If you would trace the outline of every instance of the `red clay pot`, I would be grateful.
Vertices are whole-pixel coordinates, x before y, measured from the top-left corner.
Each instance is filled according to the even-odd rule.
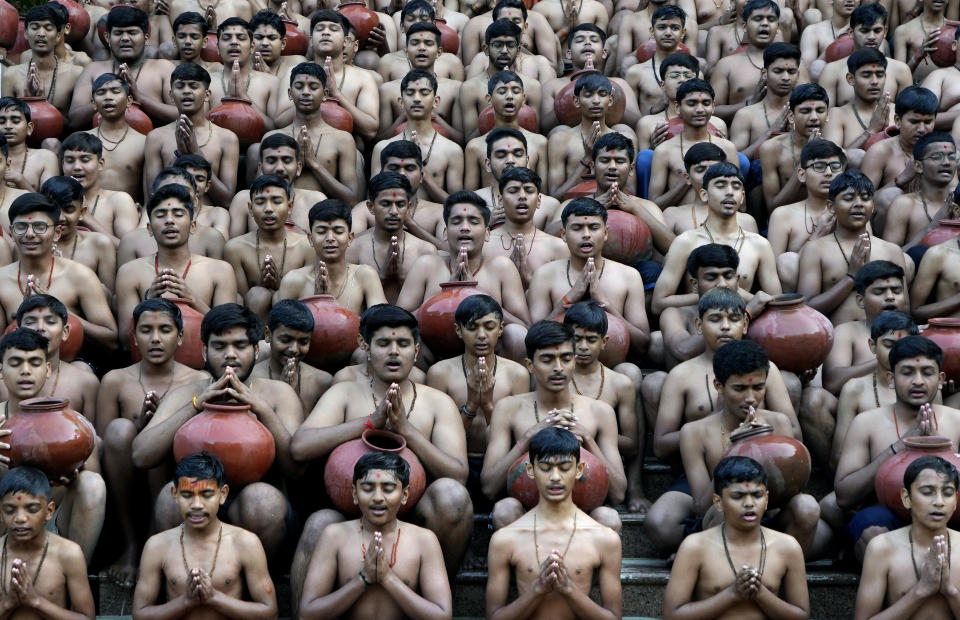
[[[928,321],[928,325],[921,335],[935,342],[943,351],[943,360],[941,370],[945,373],[948,380],[960,381],[960,318],[933,318]]]
[[[347,516],[354,517],[359,516],[359,508],[353,501],[353,474],[355,465],[362,455],[372,452],[393,452],[402,457],[410,466],[409,492],[407,502],[399,509],[399,514],[403,515],[416,505],[426,488],[426,474],[418,458],[407,446],[405,438],[389,431],[377,429],[368,429],[363,432],[362,437],[341,444],[330,453],[324,471],[324,482],[328,496],[340,512]]]
[[[253,107],[249,99],[233,97],[222,97],[221,104],[208,113],[209,120],[221,127],[231,130],[238,136],[241,148],[246,148],[255,143],[259,142],[265,132],[265,125],[261,116]]]
[[[0,0],[0,47],[11,49],[16,42],[19,23],[19,18],[17,9],[12,5],[4,0]]]
[[[25,17],[19,17],[16,38],[12,48],[8,51],[8,56],[17,56],[24,51],[30,49],[25,37]]]
[[[305,55],[308,49],[309,40],[299,29],[296,22],[292,20],[283,20],[286,28],[285,38],[286,43],[282,51],[282,55]]]
[[[200,337],[200,329],[203,318],[202,314],[189,305],[187,300],[179,298],[169,298],[168,301],[172,302],[180,309],[183,325],[183,332],[182,343],[173,356],[176,361],[195,369],[202,369],[205,364],[202,353],[202,345]],[[133,362],[138,362],[142,357],[136,345],[133,333],[133,324],[128,336],[130,355]]]
[[[456,309],[463,300],[471,295],[483,293],[477,286],[477,281],[441,282],[441,292],[424,302],[416,313],[423,339],[438,360],[453,357],[463,352],[463,341],[456,335],[454,317]]]
[[[201,59],[207,62],[211,62],[222,63],[222,59],[219,53],[218,46],[218,35],[214,32],[207,34],[205,40],[203,48],[201,50]]]
[[[935,44],[936,50],[930,54],[930,59],[939,67],[948,67],[956,64],[956,53],[952,47],[954,40],[954,34],[956,29],[960,22],[951,20],[947,20],[944,25],[940,30],[939,38]]]
[[[68,339],[61,343],[60,352],[60,360],[69,362],[74,360],[82,347],[84,335],[83,327],[79,317],[72,313],[68,313],[68,318],[67,322],[70,329],[70,333]],[[18,327],[17,321],[13,321],[7,328],[3,334],[9,333]]]
[[[305,359],[309,364],[326,369],[335,370],[348,361],[352,353],[358,346],[358,339],[360,319],[357,315],[338,304],[333,295],[315,295],[302,300],[308,307],[314,319],[314,329],[312,334],[310,347]]]
[[[340,103],[338,98],[328,96],[321,104],[321,116],[326,123],[336,128],[352,134],[354,122],[351,115]]]
[[[91,20],[90,16],[86,9],[81,5],[73,0],[54,0],[66,8],[69,15],[70,32],[66,39],[67,43],[73,46],[81,42],[89,31]]]
[[[139,133],[146,135],[153,129],[153,125],[150,119],[142,110],[137,102],[133,101],[128,101],[124,114],[125,119],[130,127]],[[101,116],[99,112],[94,115],[93,122],[93,127],[99,126],[101,121]]]
[[[366,42],[371,30],[379,26],[379,19],[375,12],[366,7],[362,0],[349,0],[340,3],[337,9],[343,16],[347,18],[357,31],[357,38],[361,48]]]
[[[10,444],[9,456],[11,467],[23,465],[35,467],[42,471],[52,480],[56,481],[62,476],[68,476],[81,467],[93,451],[95,431],[91,423],[79,413],[69,408],[69,399],[42,397],[24,400],[2,427],[11,431],[11,435],[4,441]]]
[[[848,57],[854,50],[854,44],[851,34],[844,34],[837,38],[830,44],[826,48],[824,56],[826,62],[833,62]]]
[[[773,434],[771,425],[764,425],[736,431],[730,435],[731,445],[723,456],[740,456],[752,458],[764,466],[768,476],[769,503],[771,508],[781,507],[805,488],[811,474],[811,458],[808,450],[803,443],[793,438]]]
[[[896,126],[891,126],[882,132],[872,133],[864,145],[864,150],[867,150],[875,144],[890,137],[899,135],[899,130]]]
[[[587,197],[593,196],[597,190],[597,183],[595,178],[581,180],[579,184],[575,185],[564,194],[564,200],[569,200],[574,198]]]
[[[621,319],[607,312],[606,315],[608,324],[606,336],[608,337],[608,341],[606,345],[599,355],[599,361],[604,365],[611,368],[625,361],[629,351],[630,341],[630,336],[626,323]],[[565,315],[565,313],[554,319],[558,322],[562,322]]]
[[[34,127],[32,132],[27,138],[28,145],[38,149],[45,138],[59,138],[64,128],[64,119],[61,113],[43,97],[19,97],[22,101],[26,103],[30,109],[32,122]]]
[[[960,235],[960,220],[940,220],[937,227],[926,234],[921,240],[920,244],[928,247],[932,247],[951,240]]]
[[[678,116],[670,118],[667,122],[667,128],[666,139],[671,139],[680,134],[683,128],[683,120]],[[707,130],[710,135],[719,137],[721,136],[720,132],[714,124],[708,122]]]
[[[445,19],[439,18],[435,18],[434,22],[441,33],[441,47],[444,52],[453,54],[457,54],[459,49],[459,36],[455,29],[451,28],[447,23]]]
[[[605,467],[599,459],[585,449],[580,448],[580,461],[584,463],[583,475],[575,481],[572,497],[574,502],[582,511],[589,512],[603,505],[608,492],[609,480]],[[507,490],[510,496],[520,501],[526,510],[533,508],[539,501],[539,493],[534,480],[526,474],[526,464],[529,460],[529,453],[525,453],[510,466],[507,481]]]
[[[580,122],[581,116],[580,109],[574,105],[574,90],[576,81],[583,75],[587,73],[599,73],[599,71],[582,69],[571,74],[569,83],[563,87],[555,97],[554,108],[558,120],[563,124],[573,126]],[[625,97],[621,88],[617,83],[613,83],[613,104],[608,108],[605,119],[608,125],[618,124],[622,119],[625,108]]]
[[[624,264],[629,264],[640,255],[644,255],[649,250],[652,239],[651,232],[646,224],[639,218],[631,214],[618,209],[607,209],[607,239],[603,247],[602,256]]]
[[[439,124],[432,120],[431,124],[434,129],[443,137],[449,138],[449,136],[445,129],[440,126]],[[392,135],[396,136],[402,133],[407,127],[408,123],[405,122],[396,127]]]
[[[832,346],[834,334],[832,324],[824,315],[805,304],[805,298],[798,294],[788,294],[778,296],[768,304],[764,312],[750,322],[746,337],[761,345],[767,353],[769,357],[780,369],[799,374],[805,371],[817,368],[826,358]]]
[[[519,124],[522,128],[532,132],[538,132],[538,123],[536,111],[531,107],[527,105],[523,105],[519,111],[518,120]],[[493,129],[495,125],[495,114],[492,106],[486,106],[480,113],[478,117],[478,128],[480,135],[484,135]]]
[[[268,472],[275,458],[275,442],[271,432],[251,414],[249,405],[204,402],[202,411],[182,425],[174,436],[173,445],[174,456],[177,462],[187,456],[204,450],[218,457],[222,463],[228,483],[232,485],[242,485],[258,481]]]
[[[911,518],[908,510],[903,506],[900,491],[903,486],[903,476],[908,466],[916,459],[925,456],[939,456],[960,469],[960,456],[953,451],[950,439],[938,436],[918,436],[904,438],[907,449],[892,456],[882,463],[875,476],[875,492],[880,503],[888,508],[904,521],[909,522]],[[956,510],[949,521],[954,524],[960,524],[960,514]]]
[[[635,53],[638,60],[642,63],[647,61],[654,56],[656,49],[656,40],[652,38],[646,41],[638,47]],[[689,53],[689,48],[681,42],[678,45],[674,53]],[[659,74],[659,67],[656,68]]]

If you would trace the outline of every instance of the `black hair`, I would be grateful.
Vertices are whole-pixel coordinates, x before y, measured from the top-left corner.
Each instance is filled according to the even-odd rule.
[[[115,6],[107,12],[106,19],[106,33],[109,35],[114,28],[119,28],[138,27],[145,35],[149,29],[149,15],[142,10],[133,6],[120,4]]]
[[[201,342],[206,346],[211,335],[219,335],[234,327],[243,327],[250,344],[255,346],[263,337],[263,326],[258,316],[247,308],[236,303],[225,303],[213,307],[205,314],[201,323]]]
[[[3,156],[5,158],[9,157],[9,148],[6,139],[2,136],[0,136],[0,152]]]
[[[8,218],[11,225],[16,218],[29,213],[41,213],[49,217],[52,221],[54,226],[58,225],[61,211],[59,205],[48,197],[40,193],[28,192],[17,197],[11,204],[8,210]]]
[[[491,76],[487,83],[487,91],[488,95],[492,95],[493,92],[498,84],[507,84],[516,83],[520,85],[522,92],[524,89],[523,81],[517,73],[509,70],[501,70]]]
[[[874,186],[871,180],[860,172],[856,170],[847,170],[835,177],[831,182],[828,195],[828,200],[833,202],[839,194],[851,188],[858,194],[866,193],[872,197],[874,193]]]
[[[424,69],[411,69],[401,80],[400,86],[401,88],[401,92],[405,91],[410,83],[425,79],[430,86],[435,96],[438,89],[438,82],[436,77],[430,72]]]
[[[907,113],[911,111],[921,115],[936,115],[938,110],[939,104],[937,97],[928,89],[918,86],[910,86],[900,91],[895,100],[895,116],[901,118]]]
[[[332,222],[336,220],[341,219],[345,221],[348,232],[352,230],[352,210],[350,206],[344,202],[338,199],[326,199],[314,204],[310,209],[308,215],[308,220],[311,230],[316,222]]]
[[[942,368],[943,356],[943,352],[940,346],[928,338],[921,336],[915,336],[911,335],[902,338],[893,345],[889,354],[889,367],[894,370],[897,364],[904,359],[910,358],[923,357],[933,359],[937,364],[938,368]]]
[[[52,0],[41,5],[50,8],[61,22],[65,25],[69,23],[70,16],[66,7],[58,2]],[[29,23],[26,20],[25,23]]]
[[[454,206],[460,204],[468,204],[474,206],[480,213],[484,221],[485,227],[489,226],[491,215],[490,209],[486,202],[479,195],[472,191],[466,190],[462,190],[450,193],[444,201],[442,215],[444,223],[447,223],[451,215]]]
[[[588,331],[596,333],[601,336],[605,336],[608,328],[608,321],[605,310],[592,301],[581,301],[571,306],[565,313],[563,320],[563,324],[568,326],[572,329],[579,327]]]
[[[924,135],[918,139],[913,148],[913,157],[915,161],[922,161],[924,151],[929,144],[937,143],[948,143],[956,147],[954,139],[949,133],[941,132],[933,132]]]
[[[704,161],[714,161],[719,163],[726,161],[726,154],[720,147],[710,142],[699,142],[692,145],[683,156],[684,167],[687,172],[695,165]]]
[[[467,297],[458,305],[454,315],[454,321],[456,325],[467,326],[484,316],[488,314],[494,314],[499,321],[503,322],[503,313],[502,308],[498,302],[491,296],[484,294],[474,294]]]
[[[729,456],[721,459],[714,468],[713,477],[714,491],[717,495],[722,496],[722,490],[735,483],[755,482],[767,486],[768,475],[763,466],[757,461],[749,457],[739,456]]]
[[[171,183],[163,186],[156,189],[147,200],[146,211],[148,219],[155,207],[159,205],[162,201],[170,199],[178,200],[188,210],[191,220],[193,219],[194,209],[193,194],[184,186],[177,183]]]
[[[252,28],[249,22],[239,17],[233,16],[235,17],[229,17],[221,22],[220,23],[217,28],[218,39],[226,28],[233,26],[240,26],[244,28],[248,35],[252,36]]]
[[[266,188],[273,187],[282,189],[287,199],[290,200],[290,186],[284,178],[274,174],[262,174],[256,178],[250,186],[249,193],[250,197],[263,193]]]
[[[169,166],[161,170],[154,179],[151,185],[151,195],[157,191],[167,179],[174,178],[183,178],[194,194],[199,190],[194,177],[187,169],[176,166]]]
[[[600,153],[606,151],[625,150],[631,163],[634,161],[635,151],[632,141],[622,134],[617,132],[613,131],[599,137],[595,142],[592,148],[591,159],[595,162]]]
[[[665,80],[666,73],[668,68],[674,66],[681,66],[692,71],[698,76],[702,73],[699,63],[695,57],[688,53],[682,52],[674,52],[664,58],[659,67],[659,74],[661,81]]]
[[[538,432],[531,438],[528,448],[528,454],[531,464],[553,457],[561,457],[572,456],[575,463],[579,462],[581,446],[576,436],[567,429],[556,427],[548,427]]]
[[[308,307],[300,299],[284,299],[276,302],[271,309],[267,318],[267,327],[273,332],[277,327],[284,326],[300,332],[313,333],[315,322],[312,314]]]
[[[188,153],[180,155],[173,160],[172,166],[185,169],[190,168],[198,169],[206,172],[209,179],[213,171],[211,163],[203,156],[199,154]]]
[[[66,325],[68,320],[68,312],[66,306],[57,298],[48,294],[36,294],[25,298],[18,307],[14,316],[15,320],[18,324],[22,323],[23,316],[27,313],[37,309],[48,309],[60,318],[62,325]]]
[[[431,21],[435,20],[435,11],[430,3],[425,0],[411,0],[405,4],[401,10],[401,21],[403,21],[406,16],[412,13],[426,11]]]
[[[368,200],[373,202],[378,194],[383,191],[389,189],[402,189],[409,198],[413,193],[412,187],[407,177],[397,172],[391,171],[382,171],[370,179],[367,187],[368,193]]]
[[[389,159],[393,157],[404,159],[414,159],[419,167],[423,167],[422,152],[418,144],[409,140],[402,139],[390,142],[381,150],[380,157],[380,164],[383,168]]]
[[[202,37],[205,37],[208,32],[209,27],[203,15],[195,11],[186,11],[179,14],[173,22],[172,29],[175,34],[180,26],[191,25],[195,25],[199,26]]]
[[[499,182],[499,189],[502,195],[504,189],[509,182],[513,181],[517,181],[523,184],[530,183],[534,184],[539,194],[542,189],[542,180],[536,172],[528,168],[515,166],[507,169],[501,176]]]
[[[46,357],[50,340],[39,332],[32,329],[19,327],[7,333],[0,338],[0,361],[2,361],[6,351],[10,349],[14,349],[27,352],[41,350]]]
[[[263,9],[254,14],[249,23],[250,30],[253,31],[263,25],[272,27],[280,36],[281,40],[286,37],[286,27],[281,17],[276,13],[268,9]]]
[[[382,303],[371,306],[364,311],[360,318],[359,332],[366,343],[370,344],[373,334],[382,327],[391,327],[398,328],[405,327],[410,329],[415,340],[419,341],[420,333],[418,322],[415,316],[401,307],[387,303]]]
[[[808,101],[823,101],[829,108],[829,95],[823,87],[815,83],[797,84],[791,92],[789,100],[789,107],[792,112],[799,105]]]
[[[572,199],[563,209],[561,213],[561,221],[564,229],[568,220],[572,216],[600,216],[605,225],[607,221],[607,210],[599,202],[592,198],[586,197]]]
[[[739,265],[739,256],[735,249],[725,244],[710,243],[698,247],[692,250],[688,257],[686,269],[688,274],[693,278],[697,277],[699,269],[709,267],[715,267],[737,269]]]
[[[715,97],[715,92],[708,82],[699,78],[693,78],[682,83],[677,89],[675,98],[678,103],[687,95],[691,93],[707,93],[713,100]]]
[[[814,160],[830,158],[834,156],[838,158],[841,164],[846,165],[847,159],[844,150],[833,142],[823,139],[819,139],[808,141],[801,150],[800,159],[801,167],[806,168],[810,162]]]
[[[546,347],[558,345],[568,342],[574,344],[574,334],[572,328],[562,323],[550,320],[541,320],[531,325],[524,339],[527,359],[533,360],[536,351]]]
[[[614,92],[612,83],[607,77],[600,73],[593,72],[589,72],[578,77],[574,85],[574,95],[579,97],[582,91],[595,92],[599,91],[611,94]]]
[[[765,69],[769,68],[776,61],[782,59],[791,59],[796,61],[799,67],[801,59],[801,50],[796,46],[788,43],[780,42],[774,42],[764,49],[763,54],[763,65]]]
[[[284,147],[292,148],[298,158],[299,156],[299,144],[294,138],[286,134],[280,133],[275,133],[264,137],[260,144],[260,152],[258,157],[262,162],[263,154],[266,150]],[[295,71],[300,65],[294,68]]]
[[[771,9],[779,20],[780,14],[781,14],[779,5],[772,0],[749,0],[744,6],[742,12],[742,18],[745,23],[754,11],[764,9]]]
[[[84,190],[82,184],[74,178],[69,176],[55,176],[47,179],[42,185],[39,192],[58,204],[68,204],[74,201],[82,200],[84,196]]]
[[[712,181],[718,178],[723,178],[734,177],[743,182],[743,177],[739,166],[724,161],[711,165],[704,174],[702,183],[702,187],[706,189]]]
[[[702,319],[706,313],[712,310],[723,310],[736,313],[742,316],[746,316],[745,307],[745,303],[737,291],[732,290],[722,287],[715,287],[702,295],[698,301],[697,307],[698,317]]]
[[[607,32],[594,24],[585,22],[579,24],[572,29],[568,37],[568,45],[576,33],[583,31],[595,33],[601,38],[601,44],[605,44],[607,36]]]
[[[870,327],[870,338],[876,342],[883,334],[893,331],[906,331],[908,335],[919,335],[919,331],[918,327],[910,315],[899,311],[883,311],[874,319]]]
[[[64,154],[68,151],[76,151],[94,154],[98,159],[101,158],[103,153],[102,142],[96,135],[84,132],[76,132],[71,134],[62,142],[59,155],[59,159],[62,164]]]
[[[211,81],[211,77],[208,71],[203,67],[195,63],[189,62],[185,62],[176,66],[171,73],[170,80],[171,85],[177,81],[197,81],[204,84],[205,89],[209,88]]]
[[[734,340],[723,345],[714,353],[713,366],[715,377],[721,384],[725,384],[730,377],[736,375],[743,375],[758,371],[768,372],[770,367],[768,355],[760,345],[750,340]],[[722,289],[711,289],[711,293],[715,290],[724,290]]]
[[[493,38],[508,37],[515,39],[519,43],[522,37],[522,28],[511,21],[506,19],[499,19],[494,21],[486,28],[484,36],[484,44],[488,46]]]
[[[654,27],[658,21],[673,19],[680,19],[681,27],[685,27],[686,13],[681,7],[676,5],[664,4],[655,10],[650,18],[651,27]]]
[[[18,98],[14,97],[0,97],[0,110],[12,109],[13,110],[20,113],[28,124],[32,120],[30,108],[25,102]]]
[[[887,59],[885,55],[876,48],[866,47],[855,51],[848,56],[847,61],[847,66],[849,74],[855,74],[857,70],[866,65],[877,64],[885,68],[887,67]]]
[[[523,133],[517,129],[509,127],[496,127],[486,134],[484,138],[486,145],[486,153],[488,160],[492,153],[494,143],[499,140],[509,137],[517,139],[523,145],[525,150],[527,149],[527,141]]]
[[[49,502],[51,498],[51,489],[48,477],[43,471],[32,466],[22,465],[9,469],[0,482],[0,500],[12,493],[23,493]]]
[[[320,81],[322,86],[326,89],[327,81],[327,76],[325,71],[320,64],[313,62],[301,62],[294,66],[290,74],[290,87],[294,82],[297,75],[309,75],[315,77]],[[286,136],[286,134],[272,134],[275,135],[282,135]]]
[[[224,468],[219,458],[205,450],[184,457],[177,465],[174,474],[173,481],[176,486],[181,478],[200,480],[214,480],[219,488],[226,483]]]
[[[346,17],[336,10],[328,9],[319,9],[310,15],[310,32],[308,36],[311,36],[316,26],[320,22],[332,22],[338,24],[346,31],[347,25],[349,22]]]
[[[32,7],[28,9],[25,15],[24,22],[26,26],[34,22],[38,22],[49,21],[55,28],[58,33],[63,31],[65,24],[62,18],[61,14],[50,6],[51,2],[46,4]]]
[[[895,263],[887,260],[873,260],[863,265],[857,272],[854,279],[855,290],[859,295],[864,295],[868,287],[876,280],[892,278],[897,278],[903,281],[904,277],[904,269]]]
[[[357,461],[354,467],[352,482],[355,486],[358,481],[362,480],[369,471],[374,470],[390,471],[394,473],[400,483],[401,490],[409,485],[410,475],[410,467],[408,462],[398,454],[393,452],[374,451],[362,455]]]
[[[511,8],[515,8],[520,10],[524,22],[527,20],[528,12],[525,4],[520,0],[501,0],[493,7],[492,16],[494,20],[499,19],[499,15],[504,9]]]
[[[440,48],[441,44],[442,35],[438,27],[433,22],[417,21],[410,25],[406,30],[406,38],[408,42],[412,36],[420,32],[427,32],[435,36],[437,47]]]
[[[95,94],[98,89],[111,82],[118,81],[129,99],[131,92],[129,84],[119,76],[116,73],[107,73],[102,73],[93,80],[90,93]]]
[[[880,20],[885,25],[888,18],[888,11],[880,3],[867,3],[856,8],[851,15],[850,20],[850,25],[851,31],[859,26],[871,26]]]
[[[182,333],[183,329],[183,325],[182,314],[178,306],[166,298],[154,298],[143,300],[136,305],[133,311],[133,325],[137,326],[140,316],[145,312],[153,312],[162,313],[168,315],[173,321],[178,333]]]
[[[927,470],[931,470],[940,475],[945,477],[947,482],[953,484],[955,488],[960,486],[960,474],[954,465],[941,457],[929,455],[931,456],[922,456],[911,462],[904,471],[903,478],[903,486],[909,493],[913,484],[922,471]],[[0,491],[2,491],[2,483],[0,483]]]

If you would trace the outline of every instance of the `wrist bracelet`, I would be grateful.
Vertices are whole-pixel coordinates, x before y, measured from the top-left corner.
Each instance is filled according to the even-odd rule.
[[[363,592],[365,593],[369,585],[370,585],[365,575],[363,570],[361,569],[358,573],[358,575],[361,579],[364,585],[363,588]]]
[[[744,311],[748,319],[748,320],[752,322],[754,319],[749,310],[745,308]]]
[[[192,400],[192,402],[194,409],[198,412],[202,411],[202,407],[197,404],[198,395],[195,395]]]
[[[897,453],[894,447],[894,443],[891,443],[889,447],[891,451],[894,455],[897,454]]]
[[[573,305],[572,302],[570,302],[566,296],[567,295],[564,295],[561,300],[561,301],[564,306],[568,308]]]
[[[150,291],[150,287],[148,287],[145,291],[144,293],[143,300],[145,301],[150,298],[149,297]]]
[[[462,415],[470,419],[473,419],[477,417],[477,412],[470,413],[465,403],[464,405],[460,406],[459,410]]]

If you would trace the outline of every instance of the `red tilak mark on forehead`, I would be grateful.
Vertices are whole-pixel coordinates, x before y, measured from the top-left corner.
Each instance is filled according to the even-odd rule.
[[[920,360],[919,359],[915,359],[915,363],[919,364],[920,362]]]
[[[26,219],[29,221],[32,221],[33,219],[33,217],[32,216],[28,216]]]
[[[391,335],[394,336],[395,336],[395,332],[391,332]]]
[[[381,478],[381,474],[377,473],[376,476],[377,479],[380,479]]]
[[[753,382],[752,378],[747,378],[747,382],[748,384],[752,384]]]
[[[166,204],[167,207],[171,207],[172,205],[173,204],[169,202],[167,203]]]
[[[17,496],[17,500],[18,502],[21,501],[22,497],[21,496]]]
[[[393,192],[391,194],[391,199],[396,199],[397,197],[397,193]]]
[[[462,212],[465,213],[467,212],[467,209],[466,208],[462,208]]]
[[[266,190],[265,188],[265,193],[268,194],[272,193],[271,192],[271,191],[268,187]]]

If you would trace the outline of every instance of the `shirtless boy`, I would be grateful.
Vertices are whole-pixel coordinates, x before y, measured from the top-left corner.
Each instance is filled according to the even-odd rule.
[[[622,611],[620,573],[622,546],[616,534],[578,508],[572,501],[573,487],[584,466],[580,458],[579,436],[563,427],[538,425],[529,442],[529,461],[526,465],[526,474],[534,479],[539,493],[539,503],[519,519],[493,534],[488,553],[488,579],[486,587],[486,606],[489,618],[620,618]],[[598,577],[601,603],[594,601],[589,595],[594,576]],[[510,603],[511,576],[515,578],[518,597]]]
[[[960,93],[957,89],[955,83],[960,74],[955,63],[949,67],[935,69],[922,81],[922,86],[931,90],[938,99],[939,103],[939,111],[936,125],[939,130],[951,130],[958,116],[958,112],[955,106],[958,101],[957,97]],[[957,40],[957,33],[954,29],[954,40]]]
[[[658,73],[657,69],[665,58],[678,51],[678,47],[685,34],[686,15],[683,9],[673,4],[664,4],[654,11],[651,18],[651,34],[656,44],[654,53],[647,62],[637,64],[636,54],[629,54],[621,61],[621,73],[630,85],[636,90],[640,109],[645,115],[656,112],[666,103],[661,83],[662,78]]]
[[[230,223],[230,216],[228,210],[217,205],[209,204],[207,200],[207,195],[212,186],[213,170],[211,163],[201,154],[193,153],[184,153],[174,159],[171,167],[183,168],[193,177],[197,187],[195,203],[197,207],[194,218],[197,222],[198,227],[216,231],[224,241],[232,237],[229,233]]]
[[[824,55],[828,46],[838,38],[838,33],[843,33],[849,29],[851,15],[857,6],[856,2],[849,0],[832,0],[832,15],[815,24],[808,24],[802,30],[800,45],[802,52],[802,62],[808,69],[812,80],[817,81],[825,65]]]
[[[33,130],[30,108],[22,100],[11,97],[1,97],[0,102],[0,128],[6,141],[8,151],[4,180],[9,187],[29,191],[37,191],[44,181],[59,172],[56,154],[50,150],[29,148],[26,143],[27,137]]]
[[[544,168],[544,175],[539,178],[546,178],[547,160],[546,140],[534,142],[532,147],[525,134],[521,130],[509,127],[496,127],[483,137],[486,147],[486,157],[484,161],[484,167],[491,179],[490,185],[477,190],[477,194],[485,200],[492,210],[491,226],[498,227],[505,219],[499,186],[500,180],[505,172],[512,167],[522,167],[531,168],[531,161],[537,162],[534,166]],[[533,215],[533,221],[536,228],[543,230],[546,224],[560,209],[560,201],[545,193],[546,187],[541,187],[540,203]],[[538,154],[534,154],[530,149],[537,149],[536,142],[541,144],[542,148]]]
[[[937,67],[930,58],[929,54],[938,38],[942,28],[950,29],[946,22],[946,16],[947,4],[936,0],[922,0],[922,14],[897,26],[893,34],[893,57],[902,62],[906,62],[913,74],[915,81],[921,81]]]
[[[254,61],[259,66],[258,70],[278,77],[278,97],[282,102],[284,93],[282,93],[284,78],[295,65],[307,60],[304,56],[283,53],[287,44],[286,29],[283,19],[287,17],[293,17],[302,32],[309,27],[309,21],[300,16],[282,16],[272,9],[265,9],[257,12],[250,20],[250,27],[253,32],[252,36]],[[307,23],[302,23],[298,18],[302,18]]]
[[[171,491],[183,524],[151,536],[144,547],[134,598],[134,614],[139,618],[192,618],[209,614],[265,620],[277,617],[277,601],[263,546],[254,533],[219,520],[218,514],[227,499],[229,488],[225,481],[223,466],[215,456],[202,452],[184,457],[177,466]],[[162,589],[167,602],[160,603]],[[246,593],[251,600],[243,600]]]
[[[949,239],[951,243],[943,242],[926,250],[917,269],[917,275],[910,290],[911,296],[916,307],[915,313],[918,320],[924,321],[934,317],[945,317],[956,316],[960,310],[955,282],[956,258],[958,249],[954,247],[956,239]],[[956,201],[958,191],[954,189],[952,201]],[[955,202],[948,206],[954,211],[957,207]]]
[[[867,47],[856,50],[846,58],[846,81],[852,90],[853,97],[844,106],[834,99],[837,109],[832,112],[832,123],[838,124],[842,131],[842,145],[848,149],[864,149],[868,140],[875,134],[885,131],[893,122],[890,93],[883,90],[889,65],[887,58],[876,48]]]
[[[678,551],[664,595],[664,617],[670,620],[707,617],[713,618],[808,617],[809,601],[802,548],[792,536],[765,527],[760,524],[768,503],[767,475],[762,466],[752,458],[735,456],[720,459],[713,472],[713,504],[722,516],[722,522],[716,526],[688,537]]]
[[[177,15],[172,24],[173,40],[170,44],[171,53],[167,54],[162,44],[160,51],[166,57],[174,56],[179,60],[179,64],[190,62],[196,63],[210,72],[218,63],[204,61],[201,57],[202,52],[210,26],[202,13],[188,10]]]
[[[102,121],[97,127],[87,131],[98,137],[103,145],[103,168],[99,174],[100,184],[104,189],[127,193],[135,199],[140,198],[143,187],[140,181],[143,171],[146,136],[135,130],[131,131],[125,116],[126,110],[132,101],[129,85],[118,75],[111,73],[105,73],[96,77],[92,85],[94,106]]]
[[[457,54],[438,54],[435,65],[432,61],[430,67],[413,65],[413,59],[408,56],[410,40],[416,32],[423,32],[417,28],[422,25],[436,26],[435,22],[437,18],[444,19],[440,13],[444,10],[441,5],[431,3],[424,0],[412,0],[403,4],[402,9],[393,15],[392,21],[398,26],[395,41],[389,41],[390,51],[379,56],[374,67],[382,78],[381,83],[398,80],[412,68],[428,69],[438,77],[462,82],[464,77],[464,66]],[[460,28],[448,23],[448,26],[459,33]]]
[[[751,159],[756,159],[761,146],[776,134],[789,129],[789,101],[791,93],[798,82],[800,70],[800,50],[795,46],[777,41],[763,50],[764,69],[762,75],[767,88],[765,97],[761,100],[744,107],[736,112],[730,126],[730,138],[740,152]]]

